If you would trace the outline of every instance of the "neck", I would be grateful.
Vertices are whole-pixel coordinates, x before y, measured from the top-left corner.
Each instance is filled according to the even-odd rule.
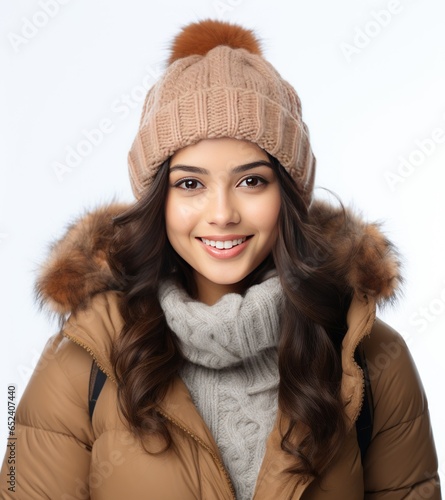
[[[196,291],[196,295],[195,299],[207,305],[212,306],[217,302],[225,295],[231,293],[244,294],[249,287],[257,281],[260,282],[276,274],[275,268],[269,269],[266,266],[263,270],[260,266],[256,271],[247,276],[239,282],[230,284],[219,284],[211,281],[194,270],[193,271],[193,277],[195,281]]]
[[[242,294],[245,289],[244,280],[237,283],[229,284],[222,284],[214,283],[195,271],[194,276],[197,292],[197,300],[209,306],[213,305],[221,299],[225,294],[234,293]]]

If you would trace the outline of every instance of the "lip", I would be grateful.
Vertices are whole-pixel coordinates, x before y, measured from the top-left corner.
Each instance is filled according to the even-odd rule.
[[[196,238],[199,243],[209,255],[218,259],[228,259],[236,257],[243,252],[249,243],[252,238],[248,236],[244,242],[229,249],[218,249],[214,247],[209,246],[202,242],[200,238]],[[229,235],[224,237],[224,240],[220,235],[219,237],[211,236],[212,237],[203,236],[203,238],[208,239],[213,239],[216,241],[226,241],[228,240],[244,238],[246,236],[234,235]]]

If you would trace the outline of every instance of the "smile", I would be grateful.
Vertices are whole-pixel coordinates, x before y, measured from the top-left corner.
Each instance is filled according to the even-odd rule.
[[[245,238],[236,239],[232,240],[222,241],[209,240],[204,238],[200,238],[203,243],[208,246],[214,247],[218,249],[230,249],[235,246],[239,245],[245,241],[246,241],[247,237],[243,237]]]

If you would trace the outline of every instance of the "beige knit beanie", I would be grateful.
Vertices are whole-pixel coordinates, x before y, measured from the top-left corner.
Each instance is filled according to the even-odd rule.
[[[161,164],[178,150],[203,139],[229,137],[253,142],[277,159],[301,188],[306,201],[310,203],[313,189],[316,161],[310,146],[308,128],[302,120],[301,103],[296,92],[262,56],[260,46],[252,31],[225,22],[207,20],[185,26],[174,40],[168,67],[158,82],[148,91],[144,104],[137,134],[128,155],[130,178],[134,194],[138,200],[151,183]]]

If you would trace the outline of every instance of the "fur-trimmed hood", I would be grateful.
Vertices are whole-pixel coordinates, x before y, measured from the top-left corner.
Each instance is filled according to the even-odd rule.
[[[62,238],[52,244],[46,262],[41,266],[35,287],[36,296],[40,306],[62,317],[86,306],[91,298],[98,293],[116,289],[116,283],[108,265],[106,255],[112,236],[112,218],[128,209],[130,205],[119,203],[112,203],[100,207],[81,216],[68,227]],[[317,201],[312,204],[310,212],[311,222],[321,229],[332,251],[330,257],[342,262],[347,262],[344,284],[358,294],[374,297],[378,304],[393,300],[402,281],[398,254],[391,242],[384,236],[378,223],[367,223],[349,209],[335,208],[324,202]]]

